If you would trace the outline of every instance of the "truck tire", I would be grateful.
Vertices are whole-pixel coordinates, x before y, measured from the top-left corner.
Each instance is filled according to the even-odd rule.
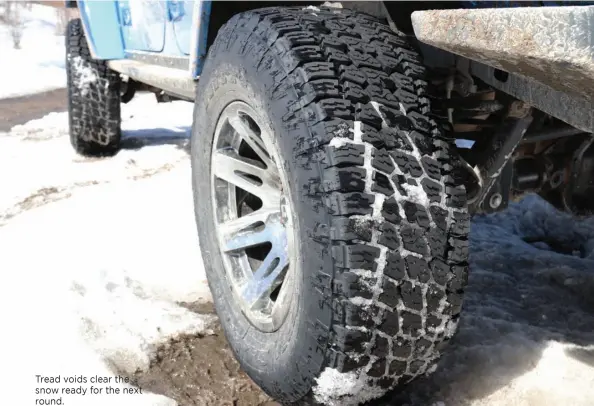
[[[68,22],[66,37],[66,63],[70,141],[76,152],[85,156],[112,156],[119,150],[121,137],[120,126],[121,122],[120,109],[120,77],[118,73],[108,68],[106,61],[96,60],[91,56],[80,19],[74,19]]]
[[[236,15],[221,29],[209,52],[197,90],[191,146],[194,205],[201,250],[217,312],[228,340],[243,369],[264,391],[284,404],[296,403],[350,405],[382,396],[387,391],[433,371],[440,352],[457,327],[467,275],[469,218],[465,191],[450,174],[457,153],[431,118],[423,67],[418,54],[405,39],[371,16],[342,9],[310,8],[266,8]]]

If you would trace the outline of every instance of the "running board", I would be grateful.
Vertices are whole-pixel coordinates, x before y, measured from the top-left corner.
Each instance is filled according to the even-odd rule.
[[[107,63],[110,68],[131,78],[139,82],[147,84],[163,90],[179,97],[191,100],[195,100],[196,84],[197,82],[192,78],[187,70],[165,67],[133,60],[112,60]]]
[[[501,70],[526,76],[549,86],[555,90],[582,98],[590,102],[594,101],[594,37],[592,29],[594,25],[594,6],[564,6],[562,7],[537,7],[441,10],[415,11],[411,16],[415,34],[419,41]]]

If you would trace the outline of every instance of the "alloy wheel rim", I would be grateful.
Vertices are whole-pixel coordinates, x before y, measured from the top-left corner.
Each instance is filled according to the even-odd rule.
[[[281,326],[289,310],[294,283],[291,271],[294,267],[293,219],[290,200],[284,191],[288,190],[279,166],[280,160],[275,148],[272,135],[254,109],[242,102],[233,102],[224,109],[216,125],[211,161],[211,182],[217,242],[222,256],[227,280],[230,282],[233,298],[247,319],[258,329],[265,332],[275,331]]]

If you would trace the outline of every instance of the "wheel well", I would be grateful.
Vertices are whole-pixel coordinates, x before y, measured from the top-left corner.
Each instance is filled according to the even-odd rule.
[[[346,2],[339,2],[343,7],[367,13],[375,16],[379,18],[386,18],[388,13],[398,29],[408,34],[412,33],[412,29],[411,16],[412,12],[419,10],[461,8],[461,2],[455,1],[401,2],[363,1],[350,1]],[[313,1],[305,3],[300,1],[227,1],[225,2],[212,2],[207,45],[209,46],[213,43],[217,33],[222,26],[234,15],[243,12],[270,6],[296,6],[321,5],[325,2],[319,1]]]
[[[423,10],[454,9],[465,7],[458,1],[419,1],[411,2],[407,1],[399,2],[385,1],[384,4],[386,9],[397,28],[401,31],[407,34],[412,34],[413,31],[411,19],[411,15],[414,11]],[[368,3],[366,2],[354,2],[357,3]]]
[[[294,1],[231,1],[219,2],[213,1],[211,4],[211,11],[208,31],[207,46],[210,47],[213,43],[219,30],[230,18],[236,14],[247,11],[266,7],[291,6],[304,6],[304,2]],[[319,1],[315,2],[307,3],[307,5],[312,4],[316,5],[324,3]]]

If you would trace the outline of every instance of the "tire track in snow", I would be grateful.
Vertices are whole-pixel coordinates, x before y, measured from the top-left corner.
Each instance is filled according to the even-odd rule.
[[[113,181],[107,180],[102,181],[88,180],[90,181],[78,182],[68,186],[51,186],[43,187],[35,191],[12,206],[0,213],[0,227],[6,225],[8,221],[19,215],[27,211],[41,207],[61,200],[70,198],[77,189],[109,183]],[[173,163],[168,163],[155,168],[146,169],[141,173],[129,175],[126,179],[138,180],[150,177],[160,173],[169,171],[182,161],[179,160]]]
[[[0,196],[0,227],[25,212],[51,203],[70,198],[77,190],[106,183],[143,179],[170,170],[179,164],[187,161],[189,131],[192,117],[192,103],[176,102],[159,105],[151,94],[141,94],[136,100],[123,106],[122,117],[122,150],[113,158],[84,158],[73,153],[68,136],[68,113],[51,113],[43,117],[12,128],[10,134],[0,135],[0,172],[9,175],[0,180],[0,188],[4,191]]]

